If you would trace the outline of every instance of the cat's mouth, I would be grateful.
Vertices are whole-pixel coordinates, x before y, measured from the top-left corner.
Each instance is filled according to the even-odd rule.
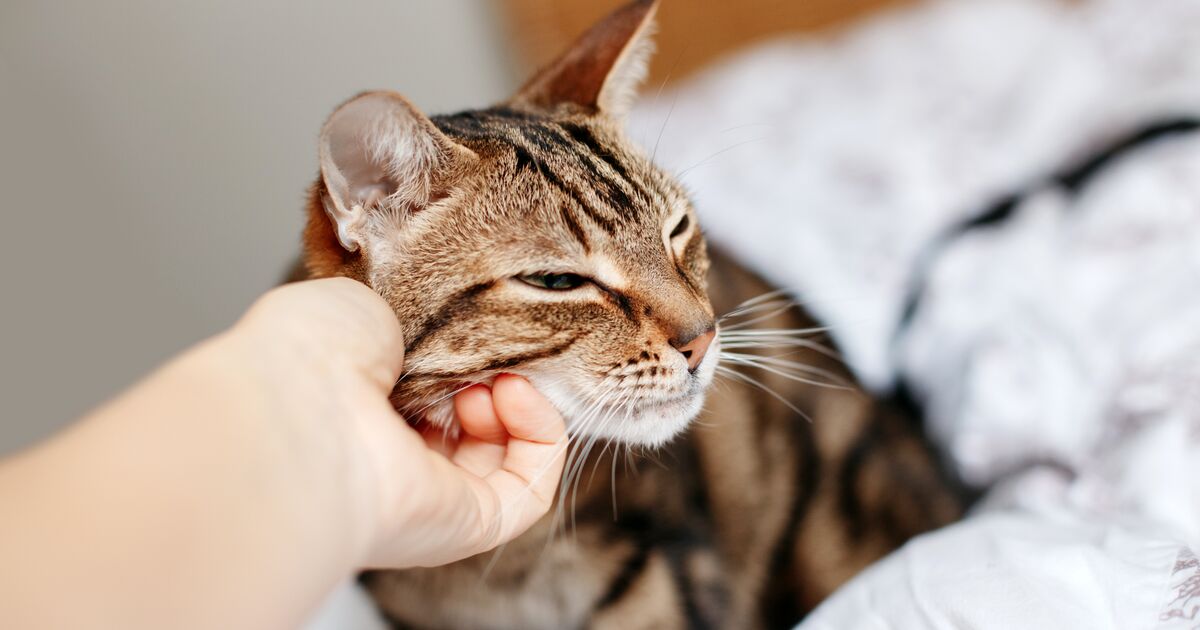
[[[706,392],[713,379],[720,354],[715,346],[696,371],[686,373],[680,382],[655,388],[600,388],[600,392],[590,396],[580,396],[577,392],[583,389],[564,386],[559,379],[534,374],[529,376],[536,388],[549,398],[563,414],[568,426],[568,433],[578,439],[603,439],[625,444],[658,447],[683,432],[702,409]]]
[[[574,439],[593,439],[608,440],[624,444],[654,447],[660,446],[685,430],[702,409],[706,390],[713,380],[720,354],[718,347],[714,346],[696,370],[683,373],[678,380],[650,384],[607,378],[598,383],[577,382],[564,378],[561,370],[514,367],[512,372],[528,379],[562,414],[567,424],[568,434]],[[425,402],[400,405],[399,410],[412,423],[426,423],[453,431],[458,426],[453,403],[454,395],[475,383],[490,384],[492,377],[479,374],[478,378],[438,382],[418,397]]]

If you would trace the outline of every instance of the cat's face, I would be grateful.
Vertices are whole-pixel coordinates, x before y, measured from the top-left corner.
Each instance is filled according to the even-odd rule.
[[[319,275],[352,275],[370,284],[395,308],[406,334],[405,372],[394,397],[403,412],[439,423],[452,423],[451,392],[506,372],[524,375],[558,407],[575,433],[653,446],[677,435],[698,412],[716,367],[715,322],[704,284],[708,261],[695,216],[682,189],[626,141],[620,130],[621,101],[638,74],[639,52],[654,5],[637,1],[595,28],[571,52],[536,77],[519,95],[502,107],[428,119],[396,94],[372,93],[358,97],[335,111],[322,136],[322,180],[315,188],[306,243],[309,267]]]

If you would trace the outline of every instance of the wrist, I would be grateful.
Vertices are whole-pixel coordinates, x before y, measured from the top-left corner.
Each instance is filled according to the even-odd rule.
[[[266,318],[261,322],[246,319],[212,340],[203,361],[205,371],[227,391],[233,391],[246,415],[237,419],[256,435],[247,437],[278,453],[276,473],[286,478],[287,488],[302,488],[301,493],[276,498],[290,501],[299,518],[334,529],[333,538],[341,542],[346,571],[356,570],[366,562],[378,536],[381,508],[381,466],[373,458],[374,451],[355,400],[367,395],[359,378],[340,354],[317,342],[300,327],[269,327]]]

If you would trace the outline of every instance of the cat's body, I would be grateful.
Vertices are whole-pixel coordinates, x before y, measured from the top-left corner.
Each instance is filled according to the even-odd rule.
[[[577,498],[566,498],[563,532],[553,513],[504,549],[442,568],[367,574],[363,580],[381,608],[401,628],[597,628],[636,629],[789,627],[845,580],[913,536],[955,519],[959,503],[938,471],[916,427],[860,391],[798,382],[760,369],[743,372],[781,395],[803,415],[755,386],[734,379],[716,382],[703,411],[686,434],[644,457],[607,452],[583,465]],[[722,255],[713,255],[709,294],[718,312],[729,312],[745,301],[768,292],[771,288]],[[759,330],[810,329],[815,325],[795,306],[750,326]],[[814,349],[799,349],[788,357],[851,382],[840,362]]]
[[[345,275],[363,280],[390,302],[400,318],[406,341],[405,373],[393,398],[409,419],[455,430],[450,395],[463,386],[509,371],[529,378],[565,416],[577,456],[569,464],[562,508],[500,551],[436,569],[370,573],[364,579],[381,608],[399,625],[427,628],[744,628],[789,625],[845,580],[910,537],[956,518],[959,506],[915,427],[856,389],[830,386],[854,380],[811,334],[815,324],[797,307],[778,309],[767,299],[729,320],[716,319],[771,289],[721,255],[710,258],[684,190],[623,138],[621,117],[644,60],[655,2],[639,0],[616,12],[502,106],[429,119],[394,93],[364,94],[336,110],[321,135],[322,176],[311,196],[304,260],[310,276]],[[720,361],[739,363],[726,381],[712,383]]]

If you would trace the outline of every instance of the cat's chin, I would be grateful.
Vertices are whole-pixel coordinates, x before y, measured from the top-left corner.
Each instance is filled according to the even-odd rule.
[[[701,411],[704,399],[703,388],[696,393],[669,400],[649,402],[619,414],[620,421],[584,433],[597,438],[610,440],[624,444],[641,446],[653,448],[661,446],[685,431],[692,421]]]

